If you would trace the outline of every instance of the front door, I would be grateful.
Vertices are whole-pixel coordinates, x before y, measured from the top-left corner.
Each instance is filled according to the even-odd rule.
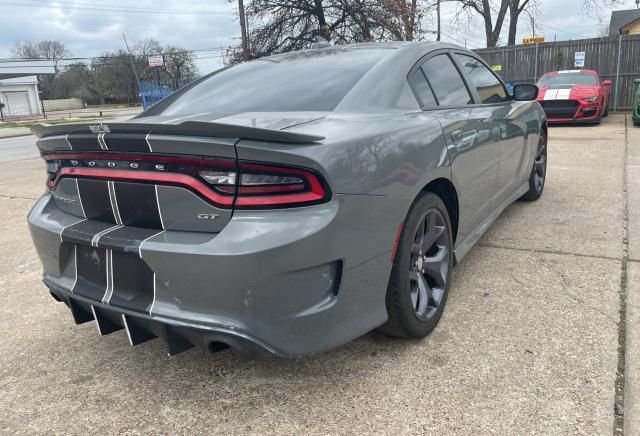
[[[423,108],[440,122],[449,151],[449,157],[454,183],[457,187],[460,212],[460,219],[458,231],[458,240],[463,241],[497,205],[496,198],[500,144],[493,140],[492,126],[484,121],[486,115],[474,107],[474,98],[462,77],[450,54],[441,52],[431,56],[418,67],[418,71],[423,73],[428,85],[426,90],[432,90],[434,99],[431,106],[422,102]],[[410,74],[417,74],[415,70]]]

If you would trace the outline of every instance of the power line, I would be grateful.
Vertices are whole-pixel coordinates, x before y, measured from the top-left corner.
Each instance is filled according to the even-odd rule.
[[[219,57],[223,57],[223,54],[216,54],[236,47],[234,46],[219,46],[219,47],[196,49],[189,50],[187,49],[180,49],[192,55],[196,59],[201,59]],[[111,59],[116,59],[121,57],[123,55],[97,55],[99,56],[76,57],[65,57],[56,59],[56,61],[72,62],[75,61],[87,61]],[[0,58],[0,62],[22,62],[26,63],[31,62],[41,62],[45,61],[54,62],[50,60],[38,58],[27,59],[21,58]],[[167,53],[159,53],[162,54],[167,55]],[[136,56],[143,56],[139,54]]]
[[[22,3],[5,1],[0,1],[0,5],[24,7],[34,7],[54,9],[64,8],[82,10],[104,12],[136,13],[153,14],[182,15],[236,15],[231,11],[194,11],[163,9],[157,9],[136,7],[102,6],[93,5],[75,2],[71,3],[59,1]],[[24,1],[31,1],[29,0],[21,0]]]

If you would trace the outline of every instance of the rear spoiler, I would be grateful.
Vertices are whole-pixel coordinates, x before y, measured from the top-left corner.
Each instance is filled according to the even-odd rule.
[[[304,143],[315,142],[323,140],[324,136],[304,134],[289,131],[268,129],[239,125],[197,121],[187,121],[177,124],[144,123],[124,122],[73,123],[53,125],[45,124],[37,124],[31,127],[31,132],[39,138],[70,134],[120,133],[143,134],[158,134],[213,137],[245,139],[285,143]]]

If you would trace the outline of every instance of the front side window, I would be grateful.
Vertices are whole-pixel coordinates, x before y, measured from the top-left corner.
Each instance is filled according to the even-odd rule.
[[[447,54],[441,54],[433,57],[426,61],[422,66],[423,71],[433,89],[438,101],[441,106],[460,106],[474,103],[472,98],[459,72]]]
[[[471,86],[475,87],[480,98],[481,103],[485,104],[498,103],[505,101],[508,97],[504,87],[498,78],[481,62],[477,59],[467,55],[457,54],[457,57],[469,81]]]

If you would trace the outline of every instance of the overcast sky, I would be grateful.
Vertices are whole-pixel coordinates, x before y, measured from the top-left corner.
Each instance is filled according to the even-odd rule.
[[[226,0],[211,0],[207,1],[183,0],[179,2],[166,0],[107,0],[99,2],[87,0],[0,0],[0,58],[10,57],[10,48],[18,41],[58,40],[64,43],[76,57],[96,56],[108,51],[123,48],[122,33],[125,33],[130,44],[145,38],[155,38],[165,45],[171,45],[197,50],[198,64],[201,73],[207,73],[219,67],[222,62],[220,48],[237,44],[240,32],[234,2],[230,3]],[[539,0],[540,5],[536,19],[536,34],[549,40],[578,39],[598,36],[609,21],[610,9],[606,8],[588,15],[582,13],[583,0]],[[444,39],[461,44],[466,43],[471,49],[484,46],[484,35],[480,20],[454,22],[455,7],[453,3],[443,3],[443,28]],[[532,36],[528,17],[520,23],[519,38]],[[625,0],[615,9],[626,9],[635,8],[635,0]],[[501,42],[506,42],[506,22]]]

